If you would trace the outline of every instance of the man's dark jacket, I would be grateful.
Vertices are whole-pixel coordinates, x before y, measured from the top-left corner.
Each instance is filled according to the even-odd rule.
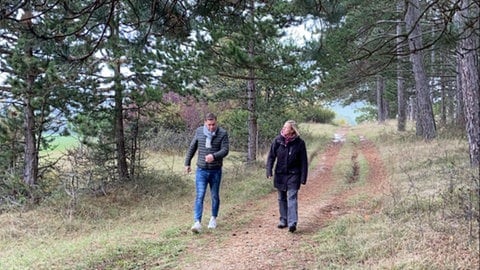
[[[308,171],[308,160],[305,142],[299,137],[297,137],[286,145],[283,136],[279,135],[273,140],[267,159],[266,169],[267,177],[274,176],[274,187],[280,190],[295,189],[300,189],[300,184],[306,184]],[[274,164],[275,164],[274,174],[272,173]]]
[[[223,165],[223,158],[227,156],[229,152],[229,139],[227,131],[221,127],[217,127],[215,134],[212,139],[211,143],[212,147],[207,149],[205,145],[206,136],[203,132],[203,125],[202,127],[197,128],[194,136],[191,142],[187,151],[184,166],[191,166],[191,161],[195,154],[198,148],[197,167],[204,169],[221,169]],[[214,161],[210,163],[205,163],[205,156],[212,153],[214,157]]]

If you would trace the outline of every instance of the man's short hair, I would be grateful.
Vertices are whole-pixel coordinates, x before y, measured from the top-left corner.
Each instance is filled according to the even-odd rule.
[[[205,120],[217,120],[217,116],[215,114],[211,113],[206,113],[205,116]]]

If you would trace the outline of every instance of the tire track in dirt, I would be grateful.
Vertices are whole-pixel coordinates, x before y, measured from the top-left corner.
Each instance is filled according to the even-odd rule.
[[[367,161],[369,170],[367,186],[368,190],[376,194],[383,193],[387,188],[388,182],[387,184],[386,180],[388,176],[379,152],[374,143],[362,137],[361,137],[360,141],[361,145],[360,148],[363,155]]]
[[[351,210],[345,205],[345,201],[350,197],[359,192],[375,192],[386,179],[383,166],[374,145],[366,141],[361,141],[360,148],[369,165],[368,183],[364,186],[352,188],[345,191],[337,192],[336,188],[343,179],[334,179],[332,172],[343,144],[341,143],[330,144],[320,157],[319,161],[311,171],[306,185],[299,190],[299,222],[296,233],[290,233],[285,229],[277,229],[276,225],[278,221],[278,206],[275,192],[256,202],[245,206],[245,211],[257,213],[257,217],[252,221],[233,231],[222,231],[221,226],[214,232],[200,234],[197,238],[185,252],[187,256],[179,258],[178,269],[220,269],[224,270],[235,269],[309,269],[316,262],[312,252],[305,250],[307,246],[315,246],[311,237],[329,221]],[[239,218],[238,215],[220,220],[227,223],[229,219]],[[229,237],[225,237],[225,233],[231,233]],[[342,130],[344,136],[347,130]]]

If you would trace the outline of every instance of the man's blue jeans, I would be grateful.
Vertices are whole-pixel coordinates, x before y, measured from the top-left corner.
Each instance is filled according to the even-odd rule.
[[[203,212],[203,205],[207,187],[208,186],[210,187],[210,191],[212,203],[211,204],[212,208],[211,213],[213,217],[217,217],[219,212],[220,200],[219,193],[221,181],[222,173],[222,169],[218,169],[212,170],[197,168],[196,173],[196,181],[195,179],[196,187],[196,196],[194,208],[194,221],[201,221]]]
[[[285,191],[278,190],[279,214],[280,212],[280,222],[285,225],[292,226],[296,226],[298,219],[298,204],[297,200],[298,194],[298,190],[294,189],[289,189]]]

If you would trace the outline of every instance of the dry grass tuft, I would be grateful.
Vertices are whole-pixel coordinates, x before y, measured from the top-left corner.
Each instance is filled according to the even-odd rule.
[[[478,214],[478,196],[475,192],[479,182],[477,170],[469,166],[467,142],[463,138],[447,133],[428,143],[416,137],[412,130],[400,134],[395,131],[395,123],[389,122],[380,126],[362,125],[352,128],[353,133],[367,138],[375,142],[389,174],[389,186],[380,199],[382,207],[380,212],[362,216],[359,207],[360,203],[356,202],[354,211],[335,221],[326,228],[319,232],[316,238],[319,245],[316,251],[320,262],[318,266],[323,269],[479,269],[479,225],[477,220]],[[375,203],[370,206],[363,204],[363,207],[374,209]]]

